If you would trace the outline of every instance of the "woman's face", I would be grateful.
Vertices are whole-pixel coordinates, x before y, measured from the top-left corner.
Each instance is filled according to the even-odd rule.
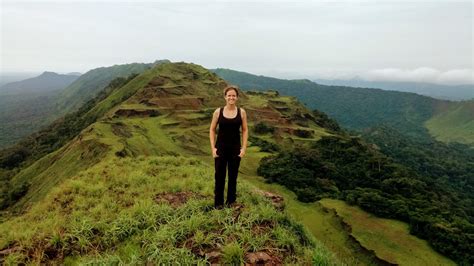
[[[235,90],[232,89],[232,90],[227,91],[227,92],[224,98],[225,98],[226,102],[229,104],[235,104],[237,102],[238,98],[238,97]]]

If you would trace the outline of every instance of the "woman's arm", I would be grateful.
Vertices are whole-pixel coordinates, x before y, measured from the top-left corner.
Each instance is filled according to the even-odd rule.
[[[242,148],[240,153],[239,156],[242,157],[244,156],[246,151],[248,139],[248,133],[247,118],[246,111],[242,108],[241,107],[242,123],[242,140],[243,138]]]
[[[211,149],[212,155],[214,158],[218,157],[217,152],[217,148],[215,148],[215,140],[217,123],[219,116],[219,108],[214,111],[211,123],[209,132]]]

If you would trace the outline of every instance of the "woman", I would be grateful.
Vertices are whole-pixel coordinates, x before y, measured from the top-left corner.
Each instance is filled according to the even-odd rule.
[[[245,110],[236,106],[239,94],[239,89],[235,86],[227,86],[224,90],[224,98],[227,104],[222,108],[217,108],[214,112],[210,128],[210,140],[212,155],[215,161],[215,197],[214,204],[215,208],[221,209],[224,204],[224,191],[226,175],[226,169],[228,166],[228,187],[226,205],[230,207],[236,200],[236,194],[237,176],[241,158],[245,155],[248,137],[247,118]],[[242,128],[243,142],[241,146],[240,126]],[[217,136],[217,142],[215,139],[217,125],[219,129]]]

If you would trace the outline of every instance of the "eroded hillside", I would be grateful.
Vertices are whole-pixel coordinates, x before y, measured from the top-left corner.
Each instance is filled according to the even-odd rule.
[[[294,263],[301,264],[315,262],[334,263],[335,259],[316,242],[301,225],[296,223],[262,194],[255,193],[255,189],[245,181],[241,181],[240,206],[222,211],[212,210],[213,168],[198,158],[208,157],[208,129],[212,112],[224,103],[222,92],[226,82],[199,66],[185,63],[162,64],[136,77],[92,108],[85,116],[99,118],[64,146],[40,159],[14,176],[12,182],[29,182],[29,188],[24,196],[4,214],[0,242],[0,258],[7,263],[136,263],[178,261],[184,263],[213,262],[229,263],[240,262]],[[312,141],[332,133],[317,124],[315,117],[291,97],[282,97],[273,92],[241,95],[241,104],[248,112],[251,126],[259,122],[273,124],[282,144]]]

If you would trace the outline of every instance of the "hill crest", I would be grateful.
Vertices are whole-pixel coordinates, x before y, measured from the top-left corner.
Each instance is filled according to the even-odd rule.
[[[274,263],[305,263],[324,262],[330,265],[334,259],[315,242],[302,227],[250,190],[245,182],[241,184],[241,200],[244,209],[227,209],[221,213],[210,211],[211,219],[206,214],[212,193],[212,186],[207,182],[213,169],[202,158],[208,158],[208,128],[212,111],[224,102],[222,91],[227,83],[198,65],[184,63],[170,63],[156,66],[135,77],[103,99],[84,114],[84,119],[97,119],[65,145],[42,158],[13,177],[12,182],[31,182],[28,191],[14,207],[23,213],[7,219],[3,226],[6,237],[0,237],[0,261],[4,253],[9,255],[4,260],[13,263],[56,261],[110,263],[118,258],[127,263],[178,261],[193,263],[203,260],[229,263],[258,261],[263,256]],[[312,130],[313,138],[330,133],[308,118],[305,125],[298,125],[288,116],[292,113],[302,121],[312,115],[291,97],[282,97],[272,92],[241,95],[242,106],[260,112],[251,116],[268,122],[283,119],[288,122],[279,129],[292,143],[290,128]],[[183,196],[188,189],[200,196],[175,209],[168,204],[155,205],[175,194]],[[134,259],[122,252],[127,248],[133,250],[126,254],[144,254]],[[50,214],[45,219],[36,219],[46,211]],[[30,226],[34,221],[40,221],[35,228]],[[25,240],[20,244],[18,236]],[[189,159],[186,155],[200,159]]]
[[[137,76],[115,91],[90,109],[81,119],[95,122],[84,129],[68,143],[52,153],[45,156],[13,177],[11,182],[18,183],[31,182],[31,188],[19,202],[19,206],[38,200],[59,182],[71,176],[82,169],[87,168],[99,161],[105,156],[171,155],[177,153],[192,154],[204,156],[208,154],[208,128],[212,112],[224,102],[222,93],[227,83],[216,75],[197,65],[182,63],[165,63],[156,66]],[[240,99],[242,107],[246,108],[249,118],[249,126],[252,127],[258,123],[273,127],[273,132],[265,138],[275,138],[283,145],[293,145],[297,142],[306,143],[317,140],[323,136],[331,135],[332,130],[326,129],[319,125],[315,115],[309,111],[293,97],[281,96],[274,92],[264,92],[260,93],[243,93]],[[64,171],[64,164],[68,164],[69,171]]]

